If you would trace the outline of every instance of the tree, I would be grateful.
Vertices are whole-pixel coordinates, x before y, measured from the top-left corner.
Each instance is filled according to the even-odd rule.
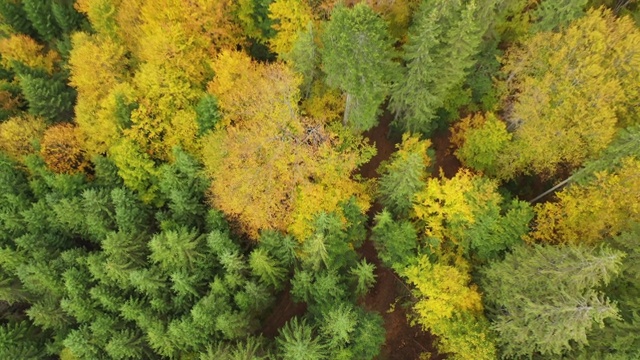
[[[473,57],[477,53],[482,36],[485,30],[479,14],[482,6],[492,7],[493,3],[478,5],[476,1],[453,1],[440,0],[436,1],[423,1],[415,17],[414,23],[410,29],[408,42],[405,46],[403,58],[406,64],[405,74],[394,86],[391,93],[390,107],[405,130],[427,134],[436,128],[433,123],[439,108],[443,107],[452,90],[463,82],[469,69],[474,63]]]
[[[44,1],[32,0],[21,0],[27,17],[42,39],[48,42],[51,42],[62,34],[62,30],[54,19],[52,8],[52,1],[48,0]]]
[[[422,140],[418,137],[405,133],[403,136],[402,143],[396,145],[397,151],[392,154],[389,160],[381,164],[377,171],[381,174],[379,181],[379,188],[380,200],[383,205],[395,215],[399,217],[407,217],[412,207],[414,195],[425,187],[427,176],[427,171],[431,162],[428,154],[428,150],[431,144],[429,140]]]
[[[85,171],[90,165],[83,149],[82,143],[78,135],[77,129],[73,126],[66,124],[60,124],[51,127],[46,130],[43,137],[40,153],[43,157],[48,168],[57,173],[73,173]]]
[[[431,252],[444,256],[456,254],[486,260],[493,258],[521,241],[523,236],[528,232],[528,224],[533,216],[531,208],[525,203],[519,201],[503,204],[504,200],[497,190],[497,183],[488,179],[471,175],[467,170],[461,170],[451,179],[430,179],[425,189],[416,195],[414,206],[415,217],[429,240],[428,248]]]
[[[4,122],[0,123],[0,149],[13,158],[19,159],[27,155],[35,153],[36,149],[33,142],[41,139],[44,134],[46,126],[43,119],[24,114],[24,115],[13,117]]]
[[[243,230],[256,239],[259,231],[268,229],[289,230],[301,240],[307,236],[315,215],[322,212],[331,212],[339,208],[339,204],[355,195],[361,208],[366,209],[369,203],[365,185],[350,177],[357,166],[368,159],[370,148],[364,145],[361,137],[352,134],[341,138],[339,134],[333,134],[320,121],[299,116],[297,107],[298,83],[291,70],[281,64],[264,65],[251,62],[245,55],[224,52],[220,55],[214,66],[218,75],[208,87],[218,98],[227,123],[232,125],[221,131],[207,135],[203,140],[203,156],[207,173],[214,179],[211,189],[213,203],[229,216],[238,220]]]
[[[305,320],[299,320],[295,317],[284,325],[284,327],[280,329],[279,334],[276,340],[282,358],[286,360],[297,360],[303,358],[311,360],[317,360],[326,359],[325,348],[313,334],[314,328],[307,324]]]
[[[637,199],[637,195],[640,191],[640,162],[632,158],[622,159],[621,167],[615,171],[607,171],[597,172],[594,179],[581,185],[572,185],[556,195],[559,201],[540,204],[536,206],[536,224],[535,229],[531,234],[531,239],[548,243],[591,244],[596,244],[622,231],[628,230],[633,222],[640,221],[640,209]]]
[[[415,256],[415,252],[418,246],[418,235],[414,226],[409,221],[394,221],[391,214],[386,209],[375,216],[375,225],[372,230],[372,238],[376,247],[380,259],[384,265],[397,271],[405,268],[410,260]]]
[[[368,6],[362,2],[350,9],[343,6],[336,7],[332,13],[331,18],[324,31],[322,40],[324,47],[322,51],[323,69],[327,76],[327,81],[330,85],[341,89],[346,95],[346,102],[343,120],[344,125],[348,124],[357,130],[365,131],[373,127],[377,122],[376,116],[389,91],[390,85],[396,74],[397,66],[392,60],[394,56],[392,45],[385,22]]]
[[[374,272],[376,268],[375,264],[369,263],[363,258],[362,261],[358,263],[356,267],[351,269],[351,275],[355,276],[356,284],[356,294],[360,296],[365,294],[375,285],[377,276]]]
[[[498,333],[498,342],[504,357],[531,356],[538,354],[545,356],[560,355],[588,344],[587,335],[594,325],[604,326],[604,320],[618,318],[618,312],[616,307],[598,288],[609,283],[614,276],[619,273],[622,253],[605,248],[591,248],[571,246],[531,246],[523,245],[517,247],[500,262],[496,262],[482,270],[481,282],[489,315],[493,322],[492,328]]]
[[[51,76],[37,72],[23,72],[18,74],[18,77],[23,94],[28,103],[29,111],[30,114],[44,118],[51,122],[68,120],[72,116],[76,94],[74,90],[66,85],[65,73],[58,73]]]
[[[546,0],[539,3],[534,10],[532,16],[534,21],[533,28],[534,31],[550,31],[565,27],[574,20],[584,15],[588,0],[552,1]]]
[[[280,55],[281,57],[291,52],[298,37],[312,20],[312,15],[311,10],[307,2],[303,0],[276,0],[269,5],[269,18],[273,21],[272,28],[276,31],[276,35],[269,40],[271,50]]]
[[[28,321],[24,320],[25,321],[7,323],[0,325],[0,355],[4,358],[26,359],[31,358],[35,359],[40,358],[44,358],[46,355],[45,341],[48,334],[39,329]]]
[[[15,34],[0,40],[0,51],[2,54],[2,66],[8,69],[21,70],[22,68],[13,62],[17,62],[31,69],[44,71],[48,74],[53,74],[56,69],[57,63],[60,59],[59,55],[53,50],[45,51],[44,47],[29,36],[21,34]]]
[[[0,14],[4,22],[17,32],[31,36],[35,35],[35,31],[33,28],[31,23],[28,19],[22,3],[20,1],[10,0],[0,1]]]
[[[513,140],[503,153],[505,167],[517,163],[504,171],[506,179],[521,173],[534,173],[551,178],[563,169],[574,169],[587,159],[596,157],[613,139],[618,123],[627,123],[636,116],[632,104],[636,102],[640,94],[633,84],[639,80],[640,71],[631,64],[637,62],[640,33],[629,18],[615,18],[609,10],[589,10],[586,17],[577,20],[563,32],[551,34],[540,33],[527,40],[523,46],[514,48],[506,54],[503,69],[507,94],[504,99],[505,119],[513,131]]]
[[[421,325],[423,329],[439,337],[438,348],[440,352],[451,354],[453,359],[496,359],[496,351],[483,315],[481,297],[476,285],[469,285],[471,279],[469,274],[455,267],[438,263],[432,265],[427,256],[422,255],[415,264],[407,267],[402,273],[409,284],[415,287],[413,293],[417,300],[413,306],[415,314],[415,322]]]
[[[620,275],[611,282],[604,290],[611,300],[615,302],[620,311],[620,317],[606,319],[604,327],[593,329],[588,335],[589,346],[578,350],[570,355],[580,359],[594,359],[602,358],[621,359],[638,357],[640,341],[635,335],[640,327],[640,322],[638,300],[640,292],[640,285],[637,280],[640,273],[638,268],[640,252],[638,247],[640,240],[640,226],[636,224],[631,230],[606,240],[608,245],[615,249],[622,251],[626,254],[622,262]]]
[[[496,176],[499,169],[506,167],[499,162],[502,160],[501,154],[512,139],[512,134],[508,132],[505,123],[501,121],[493,114],[487,113],[486,115],[476,114],[465,118],[455,125],[452,134],[452,143],[459,148],[454,152],[464,165],[484,173],[491,176]]]

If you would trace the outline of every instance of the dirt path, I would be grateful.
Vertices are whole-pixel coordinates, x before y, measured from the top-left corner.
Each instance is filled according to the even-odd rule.
[[[422,353],[432,353],[431,359],[436,360],[445,359],[443,355],[438,354],[433,345],[433,336],[417,327],[409,326],[407,318],[407,310],[401,305],[408,300],[409,293],[407,288],[392,270],[382,266],[372,242],[368,238],[358,251],[367,261],[376,265],[377,281],[374,288],[359,302],[366,310],[378,312],[383,317],[386,334],[385,343],[377,360],[418,360]],[[360,174],[366,178],[375,178],[379,176],[377,169],[382,162],[388,159],[396,149],[395,146],[401,138],[388,138],[390,131],[390,124],[394,117],[388,112],[384,112],[380,118],[379,125],[363,134],[369,139],[369,143],[376,146],[377,154],[366,164],[361,167]],[[306,304],[293,302],[288,285],[279,296],[272,312],[263,322],[264,326],[262,332],[266,337],[273,338],[278,335],[278,330],[289,320],[295,316],[303,316],[306,311]],[[449,133],[442,133],[435,136],[432,140],[436,153],[436,163],[433,176],[438,176],[440,167],[447,177],[453,177],[461,165],[459,161],[450,153]],[[369,227],[373,226],[373,217],[383,209],[381,205],[376,201],[368,211],[369,221]]]
[[[451,133],[448,129],[447,131],[434,134],[432,138],[432,146],[436,152],[435,166],[433,168],[432,177],[438,177],[441,169],[446,178],[452,178],[457,172],[460,169],[461,165],[460,161],[453,155],[453,150],[451,147],[450,137]]]
[[[403,283],[391,269],[382,266],[371,240],[367,240],[358,251],[367,261],[376,265],[376,271],[377,281],[373,289],[361,300],[361,304],[366,310],[379,312],[383,318],[386,331],[385,343],[377,360],[417,360],[422,353],[428,352],[432,354],[431,359],[442,359],[433,348],[433,337],[417,327],[413,327],[408,324],[406,311],[402,305],[402,301],[407,301],[408,291]],[[389,112],[385,112],[380,118],[379,125],[363,134],[369,138],[370,144],[375,144],[377,151],[376,156],[368,163],[361,167],[360,174],[366,178],[377,178],[379,175],[376,170],[383,161],[387,160],[396,149],[395,144],[399,142],[399,138],[388,138],[393,117]],[[373,226],[373,216],[382,210],[381,204],[375,202],[369,211],[369,226]]]

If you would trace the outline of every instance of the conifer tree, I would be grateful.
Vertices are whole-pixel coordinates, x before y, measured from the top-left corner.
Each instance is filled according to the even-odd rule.
[[[406,70],[401,80],[394,85],[391,94],[390,108],[394,111],[397,119],[407,131],[429,134],[436,128],[434,122],[438,109],[443,107],[452,90],[463,82],[469,69],[474,63],[473,57],[477,53],[482,36],[487,27],[480,15],[483,7],[492,8],[493,3],[479,4],[474,0],[470,1],[454,0],[438,0],[436,1],[423,1],[415,16],[415,21],[409,32],[409,41],[405,46],[403,58],[406,64]]]
[[[322,59],[323,69],[327,76],[327,81],[331,86],[339,88],[346,94],[346,102],[343,120],[344,125],[348,125],[362,132],[376,126],[380,106],[386,98],[392,81],[397,72],[397,66],[392,60],[394,56],[392,44],[385,22],[366,3],[359,3],[350,9],[343,6],[339,6],[335,8],[323,34],[323,44]]]
[[[421,140],[416,136],[411,136],[407,133],[403,135],[402,143],[397,145],[397,151],[391,155],[390,159],[379,167],[378,171],[381,175],[379,182],[380,202],[395,215],[399,217],[407,217],[412,208],[413,198],[425,185],[427,176],[427,171],[430,164],[430,159],[428,155],[428,149],[430,145],[430,140]]]
[[[483,270],[481,280],[489,315],[493,322],[493,328],[498,334],[498,343],[505,357],[542,355],[546,356],[561,355],[571,350],[588,344],[587,335],[594,325],[604,326],[604,319],[617,319],[617,307],[598,288],[609,283],[614,276],[619,273],[622,253],[605,248],[594,249],[570,246],[522,246],[515,247],[513,253],[507,255],[503,261],[494,263]]]

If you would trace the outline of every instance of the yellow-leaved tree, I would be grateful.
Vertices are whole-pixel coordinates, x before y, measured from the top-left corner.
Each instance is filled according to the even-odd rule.
[[[590,244],[596,244],[609,237],[614,236],[623,231],[629,230],[634,222],[640,222],[640,160],[628,158],[623,160],[620,168],[615,171],[604,171],[596,174],[595,179],[585,184],[574,184],[557,194],[558,201],[536,205],[536,224],[534,230],[531,234],[530,239],[549,243]]]
[[[419,325],[426,331],[438,336],[437,346],[440,353],[450,354],[449,358],[459,360],[491,360],[497,357],[496,348],[490,333],[489,324],[483,314],[483,308],[480,294],[476,285],[471,284],[471,277],[467,272],[456,267],[439,263],[432,264],[427,256],[421,256],[417,263],[406,268],[403,275],[414,288],[413,293],[417,300],[413,307],[415,313],[412,320]]]
[[[82,141],[78,133],[77,128],[69,124],[58,124],[48,128],[43,135],[40,152],[48,168],[55,173],[64,173],[71,174],[85,171],[89,166],[89,160],[84,152]]]
[[[70,84],[77,90],[78,94],[75,110],[78,127],[84,138],[87,152],[92,155],[103,153],[121,136],[121,126],[112,112],[105,116],[105,111],[109,106],[109,97],[120,91],[130,76],[127,72],[128,62],[126,56],[126,48],[120,44],[107,37],[79,32],[72,36],[73,48],[70,55],[69,64],[71,69]]]
[[[347,141],[328,130],[323,122],[302,116],[298,113],[299,79],[289,68],[280,63],[266,65],[253,62],[245,54],[237,52],[222,52],[213,65],[217,75],[209,86],[209,90],[218,97],[227,127],[205,137],[203,143],[203,160],[208,173],[213,180],[211,190],[213,204],[237,222],[246,233],[256,239],[260,230],[268,229],[289,230],[301,240],[310,233],[312,216],[322,211],[329,212],[337,210],[340,203],[354,196],[363,210],[368,208],[369,198],[366,184],[352,179],[352,173],[371,156],[371,149],[364,144],[361,138]]]
[[[60,59],[58,54],[53,50],[45,50],[44,46],[39,44],[29,36],[22,34],[14,34],[6,38],[0,39],[0,52],[2,55],[0,62],[4,68],[9,69],[13,68],[13,62],[17,62],[33,69],[45,70],[48,74],[53,74],[56,64]]]
[[[47,125],[43,119],[26,114],[13,117],[0,124],[0,149],[14,158],[18,160],[27,155],[36,152],[35,142],[41,140]]]
[[[637,116],[635,106],[640,98],[637,84],[640,80],[640,31],[629,17],[617,18],[608,9],[589,10],[585,17],[576,20],[560,33],[540,32],[524,42],[523,46],[510,49],[505,58],[503,70],[506,80],[507,93],[504,99],[504,117],[513,133],[513,141],[504,149],[505,165],[512,164],[516,159],[518,165],[506,171],[502,177],[509,178],[522,173],[534,173],[550,177],[567,168],[574,169],[586,159],[594,157],[611,142],[619,124],[631,123]]]
[[[280,55],[286,54],[290,52],[294,44],[300,33],[306,29],[308,23],[312,21],[313,17],[311,9],[305,0],[276,0],[269,5],[269,18],[274,21],[272,27],[277,33],[269,42],[271,50]]]

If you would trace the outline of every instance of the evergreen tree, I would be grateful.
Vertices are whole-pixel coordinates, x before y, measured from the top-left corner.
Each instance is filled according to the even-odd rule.
[[[391,155],[390,159],[379,167],[378,171],[381,175],[379,183],[380,202],[397,217],[407,217],[411,210],[414,196],[425,186],[430,159],[427,152],[431,142],[427,140],[421,140],[416,136],[412,136],[404,133],[402,143],[397,145],[397,151]]]
[[[535,31],[550,31],[565,27],[574,20],[585,15],[585,9],[589,0],[566,0],[562,1],[544,0],[538,4],[533,12],[532,16],[535,23],[532,28]]]
[[[47,42],[51,42],[62,34],[62,29],[58,26],[52,13],[52,0],[21,0],[27,17],[42,39]]]
[[[35,29],[33,29],[32,25],[28,18],[22,2],[14,0],[2,0],[0,3],[0,14],[2,17],[3,21],[16,31],[31,36],[35,35]]]
[[[297,318],[292,318],[280,331],[276,340],[281,356],[283,360],[298,360],[303,358],[310,360],[318,360],[327,359],[325,346],[320,343],[318,339],[314,334],[314,328],[307,324],[305,320],[300,320]]]
[[[385,22],[366,3],[359,3],[350,9],[343,6],[334,7],[331,18],[326,27],[323,34],[323,46],[322,57],[323,69],[327,76],[327,81],[330,85],[340,88],[346,95],[346,103],[344,112],[343,125],[347,124],[360,131],[368,130],[376,125],[380,106],[384,101],[388,93],[390,85],[396,74],[396,66],[392,59],[394,55],[392,48],[392,43]]]
[[[557,356],[582,346],[588,345],[587,335],[595,325],[604,326],[604,319],[617,319],[618,313],[616,306],[598,288],[609,283],[614,276],[619,273],[622,253],[605,248],[595,249],[580,247],[560,246],[558,247],[536,245],[532,246],[518,246],[500,262],[493,263],[482,271],[481,282],[484,292],[489,315],[493,322],[493,329],[498,333],[498,342],[504,357],[531,356],[538,354],[545,356]]]
[[[76,94],[74,90],[67,86],[63,73],[57,74],[52,77],[34,73],[24,73],[18,75],[20,82],[20,86],[26,100],[27,100],[30,113],[36,116],[40,116],[52,122],[61,121],[68,121],[72,117]]]
[[[620,235],[607,240],[607,244],[618,250],[622,251],[627,254],[622,261],[620,276],[613,280],[604,290],[619,309],[621,317],[605,319],[605,327],[596,328],[588,334],[589,346],[568,355],[580,359],[630,359],[640,357],[640,338],[636,335],[640,329],[640,284],[638,280],[640,276],[640,225],[636,224],[632,230],[625,232]]]
[[[391,93],[390,107],[403,127],[408,131],[429,134],[435,129],[434,120],[437,114],[437,110],[445,105],[445,101],[453,90],[463,82],[469,69],[474,65],[474,57],[478,51],[482,36],[486,28],[485,20],[480,15],[482,7],[493,8],[493,2],[479,5],[476,1],[448,0],[438,0],[436,1],[423,1],[415,17],[414,23],[409,32],[409,41],[405,46],[403,58],[406,63],[406,70],[402,80],[396,83]]]
[[[385,266],[397,270],[404,269],[408,262],[415,256],[415,252],[418,246],[418,236],[417,231],[413,225],[407,221],[402,221],[398,222],[394,221],[390,213],[386,209],[375,216],[375,225],[372,230],[372,238],[378,251],[378,256]]]

